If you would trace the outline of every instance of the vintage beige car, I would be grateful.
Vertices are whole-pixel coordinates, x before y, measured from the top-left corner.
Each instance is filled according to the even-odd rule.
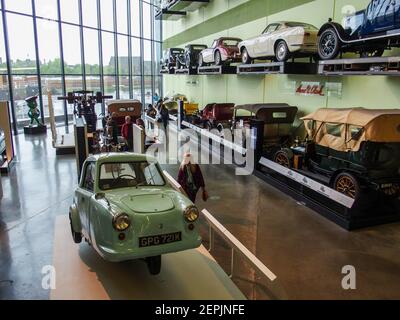
[[[318,28],[309,24],[298,22],[278,22],[268,25],[261,35],[251,39],[240,42],[238,46],[242,57],[242,62],[245,64],[250,64],[255,58],[270,59],[275,59],[280,62],[284,62],[293,57],[303,57],[307,56],[316,57],[318,52],[317,45],[317,40]]]

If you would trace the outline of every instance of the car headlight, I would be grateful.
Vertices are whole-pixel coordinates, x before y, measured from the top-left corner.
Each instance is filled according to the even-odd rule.
[[[132,224],[128,215],[124,213],[116,215],[113,219],[113,227],[118,231],[124,231],[129,228],[129,226]]]
[[[197,220],[199,216],[199,212],[197,208],[194,206],[190,206],[185,209],[184,214],[185,220],[188,222],[193,222]]]

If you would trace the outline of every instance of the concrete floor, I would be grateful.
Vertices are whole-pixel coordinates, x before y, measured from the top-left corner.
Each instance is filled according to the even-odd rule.
[[[211,198],[207,203],[197,202],[199,208],[206,208],[269,268],[278,276],[273,284],[260,280],[242,261],[236,260],[234,281],[245,291],[250,289],[254,298],[319,299],[400,299],[400,223],[369,228],[351,232],[347,232],[254,176],[235,176],[231,166],[202,166]],[[77,181],[75,159],[70,156],[56,156],[49,137],[25,137],[20,135],[16,137],[17,162],[9,177],[3,177],[4,198],[0,203],[0,299],[49,299],[49,291],[42,289],[42,266],[52,265],[55,217],[67,213]],[[356,270],[356,290],[343,290],[341,284],[343,276],[342,267],[346,265],[353,265]],[[216,259],[224,266],[229,265],[227,247],[214,250]],[[249,287],[248,275],[263,285]],[[177,166],[167,166],[168,171],[176,177]]]

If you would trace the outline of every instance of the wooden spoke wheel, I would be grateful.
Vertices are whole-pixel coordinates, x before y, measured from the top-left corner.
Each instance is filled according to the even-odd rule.
[[[276,153],[275,158],[275,162],[287,168],[289,168],[291,167],[290,162],[290,160],[288,156],[285,152],[281,151],[280,151]]]
[[[360,188],[359,190],[359,185],[356,179],[351,174],[345,173],[341,173],[336,177],[334,185],[335,190],[346,195],[351,198],[355,199],[359,196]]]

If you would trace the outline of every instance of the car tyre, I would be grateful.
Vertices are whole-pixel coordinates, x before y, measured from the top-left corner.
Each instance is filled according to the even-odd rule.
[[[161,269],[161,255],[157,255],[159,256],[150,257],[146,258],[148,269],[151,275],[157,275],[160,273]]]
[[[222,65],[223,62],[222,61],[221,54],[219,50],[217,50],[214,55],[214,61],[215,65],[219,66]]]
[[[290,53],[287,45],[285,41],[283,40],[282,40],[278,42],[275,49],[275,57],[278,62],[284,62],[288,60],[290,55]]]
[[[351,198],[355,199],[355,200],[359,198],[360,194],[360,187],[359,183],[355,177],[351,174],[350,173],[342,172],[337,175],[334,181],[334,189],[339,192],[346,195]]]
[[[245,64],[250,64],[252,63],[252,59],[250,57],[246,48],[243,48],[242,53],[242,63]]]
[[[198,60],[198,65],[199,67],[203,67],[205,64],[204,63],[202,54],[200,54]]]
[[[73,228],[72,222],[71,215],[69,215],[70,225],[72,237],[74,242],[78,244],[81,243],[82,239],[82,234],[79,232],[75,232]]]
[[[186,61],[186,68],[189,69],[191,68],[191,60],[190,56],[187,56],[186,59],[185,63]]]
[[[287,168],[291,168],[291,162],[288,155],[285,151],[281,150],[277,152],[274,157],[274,162],[275,162],[280,165]]]
[[[333,28],[329,28],[322,32],[322,33],[319,38],[318,43],[318,53],[320,57],[322,60],[326,60],[335,59],[338,55],[341,47],[340,40],[336,32]]]

